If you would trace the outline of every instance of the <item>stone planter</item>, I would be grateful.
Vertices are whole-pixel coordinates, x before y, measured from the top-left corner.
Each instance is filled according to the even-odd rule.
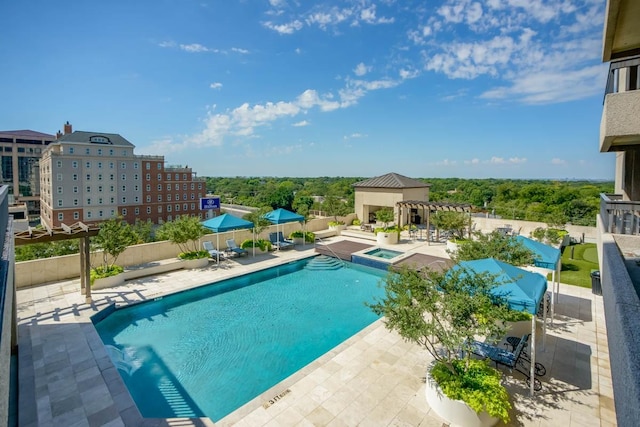
[[[489,427],[495,425],[500,419],[492,417],[486,412],[477,413],[464,402],[459,400],[453,400],[444,395],[441,389],[431,377],[430,373],[427,371],[425,390],[425,394],[427,402],[434,412],[449,423],[451,427]]]
[[[394,231],[395,232],[378,232],[376,235],[376,240],[379,245],[388,245],[397,244],[398,242],[398,233]]]
[[[92,289],[94,290],[108,288],[116,287],[124,284],[125,279],[123,273],[117,275],[101,278],[95,279],[92,285]]]
[[[182,261],[184,270],[185,269],[193,269],[202,268],[207,266],[209,262],[209,258],[197,258],[199,259],[184,260]]]
[[[346,225],[342,224],[338,225],[329,225],[329,230],[336,231],[336,232],[338,236],[341,235],[341,231],[345,229],[346,227]]]
[[[294,245],[303,245],[304,243],[304,237],[293,237],[292,240]]]

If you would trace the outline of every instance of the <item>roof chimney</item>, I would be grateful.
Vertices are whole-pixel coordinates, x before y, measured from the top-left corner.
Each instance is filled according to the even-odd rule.
[[[59,129],[56,134],[56,139],[58,139],[62,137],[63,135]]]
[[[67,121],[64,125],[64,133],[65,135],[73,133],[72,132],[72,125]]]

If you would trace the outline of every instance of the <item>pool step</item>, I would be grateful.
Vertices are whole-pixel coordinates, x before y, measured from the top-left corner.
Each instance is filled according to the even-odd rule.
[[[323,255],[319,255],[309,261],[305,267],[305,269],[310,270],[335,270],[339,269],[343,267],[343,262],[336,258]]]

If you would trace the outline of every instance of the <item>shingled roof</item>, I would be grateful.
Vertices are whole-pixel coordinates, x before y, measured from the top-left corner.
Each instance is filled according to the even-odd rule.
[[[0,131],[0,137],[10,137],[33,138],[37,138],[39,139],[44,138],[51,139],[55,139],[54,135],[47,134],[30,130],[10,130],[8,131]]]
[[[119,134],[81,131],[75,131],[71,133],[64,135],[55,141],[58,142],[92,143],[91,137],[104,137],[109,141],[106,143],[96,143],[99,144],[134,147],[134,145]]]
[[[396,173],[389,173],[384,175],[355,183],[353,186],[357,188],[417,188],[430,187],[430,184],[425,183]]]

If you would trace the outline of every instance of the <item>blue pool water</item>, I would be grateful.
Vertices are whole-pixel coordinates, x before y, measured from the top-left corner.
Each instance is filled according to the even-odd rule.
[[[381,248],[377,248],[370,251],[364,253],[367,255],[385,259],[391,259],[403,254],[402,252],[395,251]]]
[[[339,344],[379,318],[363,304],[383,295],[384,289],[379,285],[385,272],[351,264],[346,269],[338,262],[316,257],[232,279],[118,310],[95,325],[143,417],[208,417],[217,421]]]

